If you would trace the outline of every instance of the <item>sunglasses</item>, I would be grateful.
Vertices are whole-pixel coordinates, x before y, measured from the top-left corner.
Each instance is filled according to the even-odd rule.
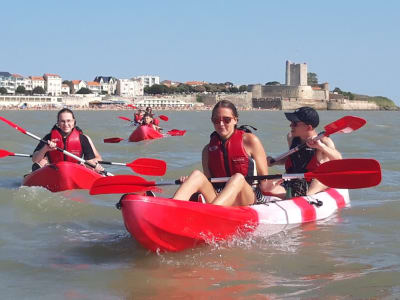
[[[214,124],[220,124],[220,123],[222,120],[224,124],[229,124],[233,118],[231,117],[226,117],[218,118],[212,117],[211,120]]]

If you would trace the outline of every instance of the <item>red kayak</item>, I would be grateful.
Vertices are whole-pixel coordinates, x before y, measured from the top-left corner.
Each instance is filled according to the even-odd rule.
[[[158,139],[163,137],[165,136],[161,133],[155,130],[149,126],[138,126],[132,133],[129,137],[129,142],[138,142],[143,140]]]
[[[27,186],[38,186],[46,188],[52,192],[57,192],[76,189],[90,189],[94,181],[102,176],[94,171],[76,163],[66,162],[63,161],[55,164],[51,164],[37,170],[24,177],[22,185]]]
[[[259,234],[267,233],[275,225],[282,225],[299,224],[324,219],[334,214],[337,210],[346,206],[350,203],[348,190],[330,188],[325,191],[312,196],[304,197],[298,197],[287,200],[281,200],[277,198],[271,198],[271,202],[267,204],[254,205],[246,207],[227,207],[188,201],[182,201],[171,199],[130,194],[125,194],[120,201],[125,226],[132,236],[144,247],[152,251],[179,251],[212,241],[219,241],[228,240],[236,236],[250,233]]]

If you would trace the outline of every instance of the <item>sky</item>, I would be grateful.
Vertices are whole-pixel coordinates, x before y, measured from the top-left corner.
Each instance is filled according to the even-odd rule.
[[[307,63],[308,71],[317,74],[319,82],[328,82],[331,91],[337,86],[342,90],[364,95],[389,97],[400,107],[400,17],[400,1],[341,0],[331,1],[275,1],[259,0],[236,1],[209,0],[195,1],[188,0],[118,1],[89,0],[81,1],[28,0],[17,2],[0,0],[2,25],[0,40],[0,71],[15,73],[26,76],[56,73],[66,80],[92,80],[98,75],[126,78],[142,75],[159,75],[161,80],[185,81],[232,82],[237,85],[264,83],[271,81],[285,82],[285,62]]]

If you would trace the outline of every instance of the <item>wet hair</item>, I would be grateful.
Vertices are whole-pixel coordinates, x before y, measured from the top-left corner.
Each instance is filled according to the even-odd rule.
[[[153,115],[149,113],[145,113],[143,116],[143,119],[142,119],[144,123],[144,119],[147,117],[154,118],[151,116]]]
[[[239,113],[238,115],[237,109],[233,103],[228,100],[222,100],[218,102],[217,102],[212,111],[212,116],[214,116],[218,108],[229,108],[232,112],[232,113],[238,120],[239,116]]]
[[[76,123],[76,121],[73,111],[68,108],[64,108],[60,110],[57,115],[57,123],[59,119],[59,118],[62,113],[70,113],[75,121],[75,125]]]

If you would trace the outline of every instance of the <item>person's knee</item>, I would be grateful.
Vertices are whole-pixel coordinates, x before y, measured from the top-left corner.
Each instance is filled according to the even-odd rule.
[[[246,183],[246,181],[244,175],[240,173],[234,173],[236,174],[232,175],[230,180],[229,181],[234,183],[237,184],[242,184]]]

